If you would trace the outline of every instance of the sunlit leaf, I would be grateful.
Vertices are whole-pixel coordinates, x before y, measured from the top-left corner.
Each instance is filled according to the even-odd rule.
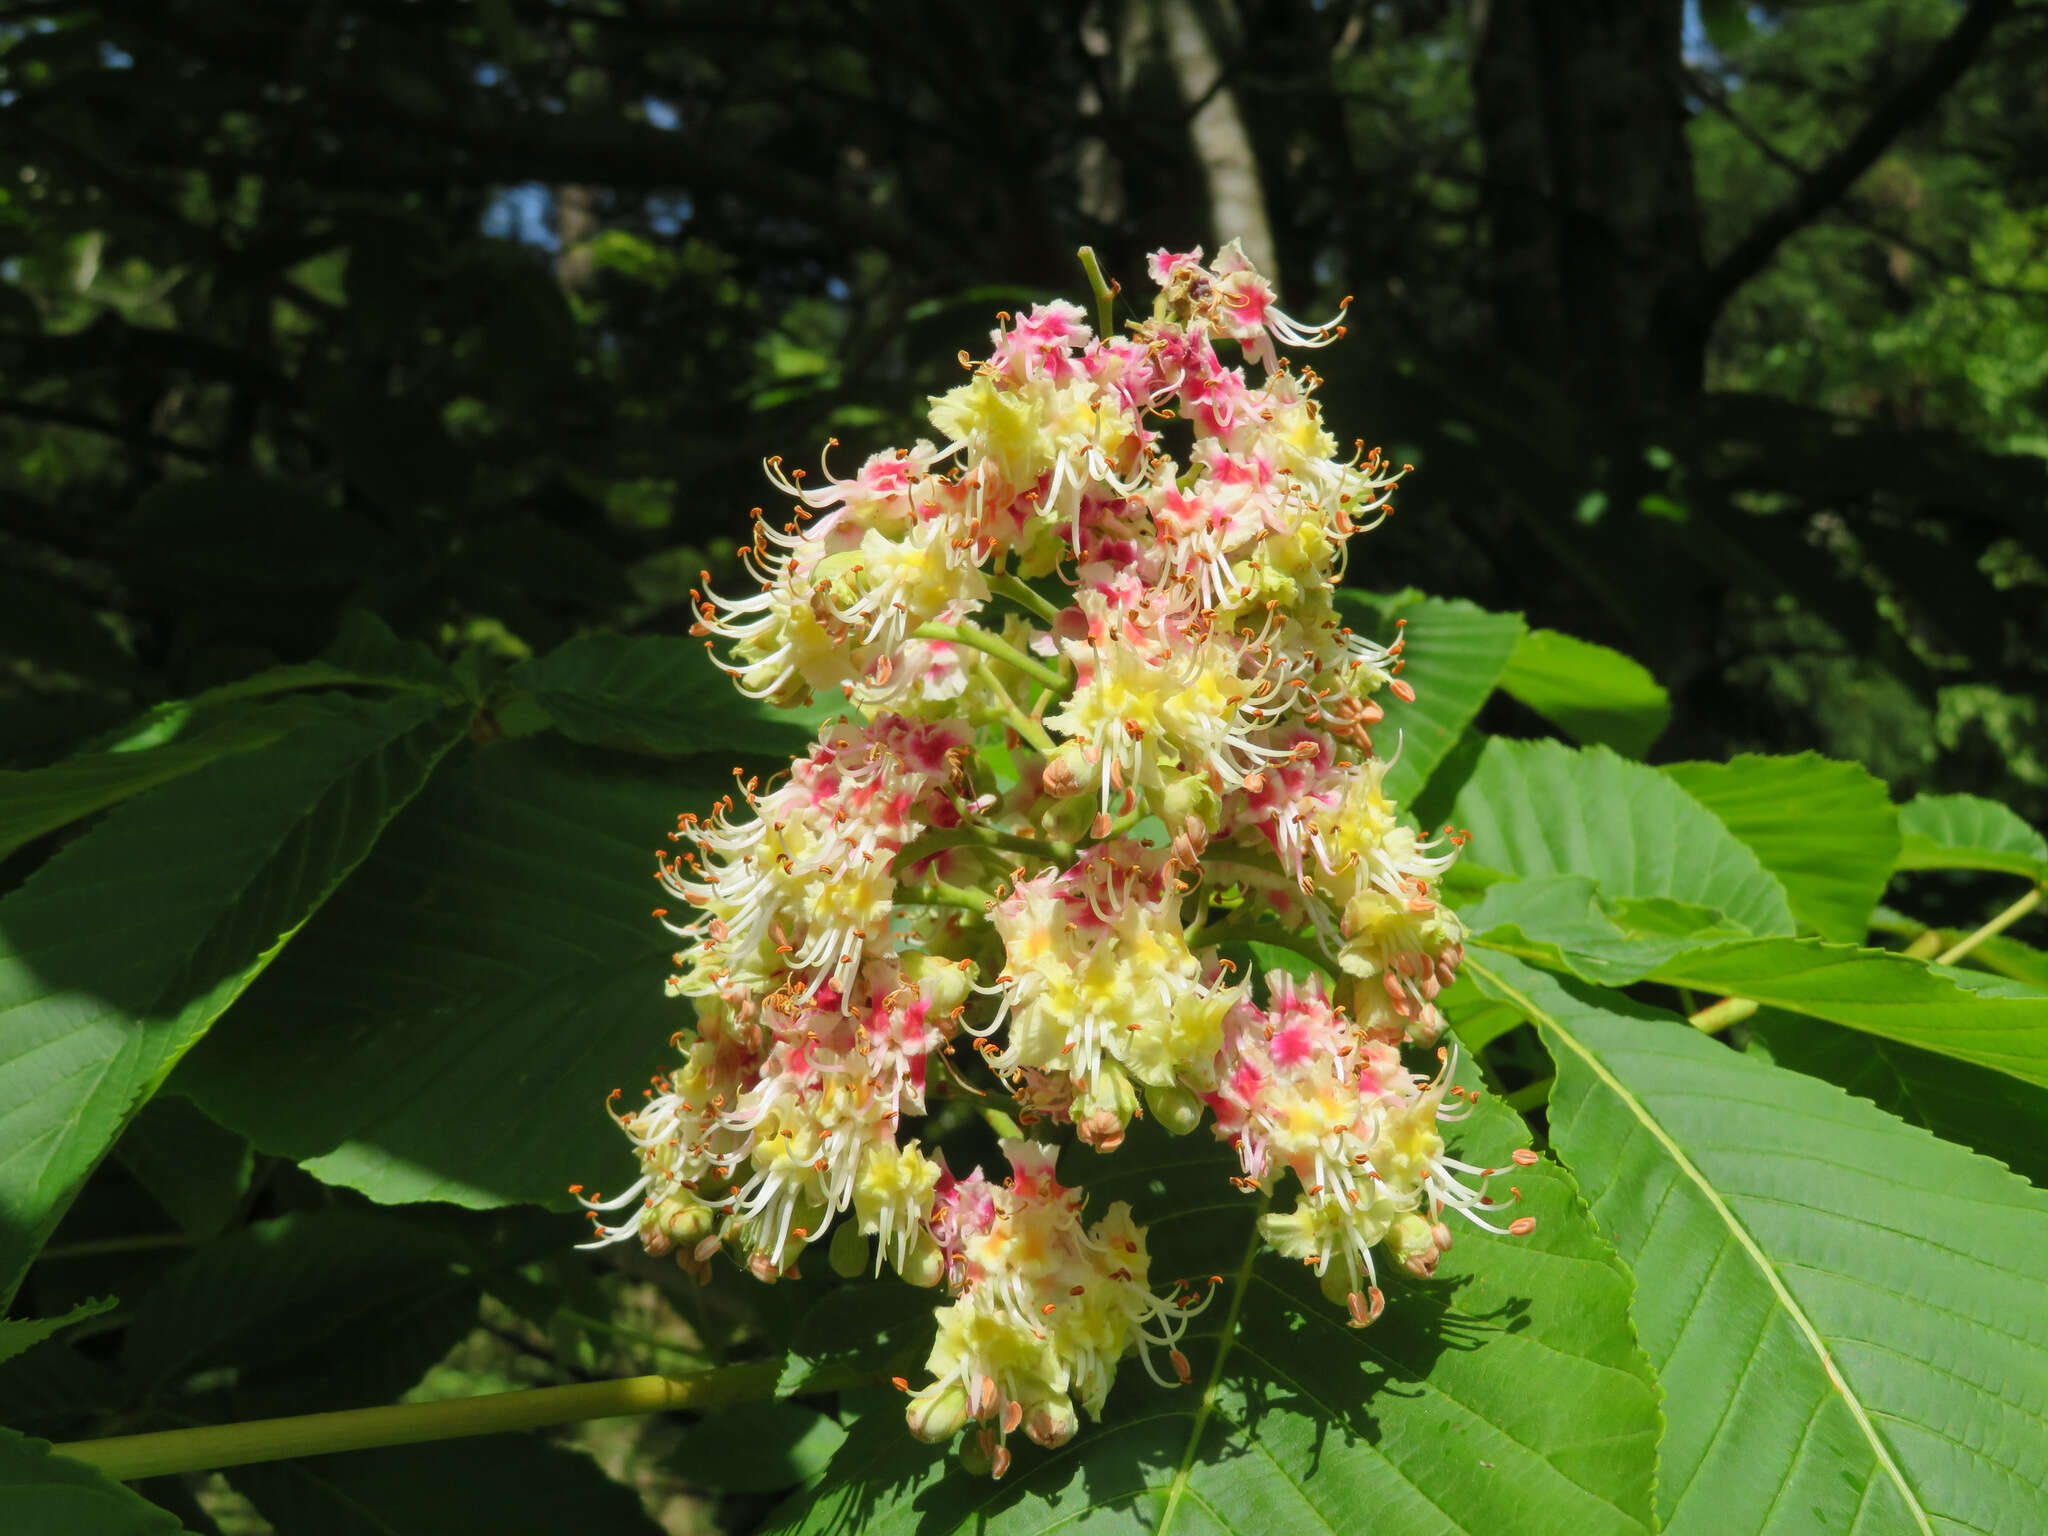
[[[2048,1520],[2034,1449],[2048,1404],[2048,1287],[2038,1257],[2048,1249],[2048,1197],[1994,1164],[1936,1139],[1823,1082],[1729,1050],[1677,1020],[1618,996],[1489,956],[1474,963],[1482,984],[1536,1019],[1559,1069],[1548,1110],[1554,1143],[1637,1278],[1633,1315],[1663,1387],[1666,1421],[1657,1494],[1665,1531],[1678,1533],[2036,1529]]]
[[[1519,742],[1497,739],[1488,742],[1452,809],[1452,820],[1474,835],[1463,858],[1526,878],[1557,875],[1590,876],[1607,900],[1664,898],[1690,906],[1717,909],[1734,924],[1755,934],[1792,933],[1794,924],[1783,886],[1716,816],[1663,773],[1599,748],[1575,751],[1557,742]]]
[[[1522,635],[1500,680],[1500,688],[1584,745],[1603,744],[1629,757],[1640,758],[1650,749],[1670,719],[1670,697],[1646,667],[1617,651],[1552,630],[1538,628]]]
[[[1385,602],[1345,590],[1338,594],[1348,623],[1383,644],[1394,639],[1396,620],[1405,620],[1404,667],[1399,678],[1414,690],[1415,700],[1406,703],[1386,691],[1378,697],[1387,715],[1373,736],[1383,755],[1391,756],[1398,740],[1399,757],[1384,779],[1387,793],[1403,804],[1410,803],[1494,690],[1525,631],[1520,615],[1491,613],[1463,600],[1419,599],[1404,594]]]
[[[1806,753],[1789,758],[1742,754],[1726,764],[1694,762],[1671,765],[1662,770],[1723,821],[1783,884],[1795,918],[1824,938],[1855,943],[1865,939],[1873,909],[1890,876],[1899,852],[1898,814],[1883,783],[1859,766]]]
[[[2002,804],[1970,795],[1921,795],[1899,808],[1902,844],[1896,867],[1902,870],[1931,869],[1972,869],[2005,872],[2037,880],[2048,879],[2048,839]]]

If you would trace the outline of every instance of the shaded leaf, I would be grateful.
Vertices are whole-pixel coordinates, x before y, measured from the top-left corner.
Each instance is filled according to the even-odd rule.
[[[527,690],[560,731],[576,741],[675,756],[706,752],[788,755],[800,752],[816,739],[817,723],[840,715],[845,706],[835,695],[804,711],[779,710],[743,696],[713,663],[700,642],[665,636],[631,638],[610,633],[581,636],[513,671],[507,684]]]
[[[566,1532],[603,1531],[609,1536],[661,1536],[632,1489],[606,1476],[589,1457],[533,1436],[497,1435],[326,1456],[232,1469],[228,1478],[284,1536],[447,1536],[453,1532],[490,1532],[492,1536],[560,1536]]]
[[[1824,938],[1859,944],[1866,937],[1872,912],[1887,883],[1899,852],[1898,814],[1883,783],[1858,765],[1808,753],[1787,758],[1744,754],[1725,764],[1695,762],[1670,765],[1662,770],[1723,821],[1782,883],[1795,918]]]
[[[115,1298],[107,1297],[87,1301],[58,1316],[38,1319],[0,1319],[0,1362],[6,1362],[40,1344],[75,1323],[111,1310],[117,1303]]]
[[[460,749],[322,917],[180,1070],[178,1089],[264,1150],[300,1160],[317,1176],[388,1202],[444,1200],[477,1208],[531,1200],[566,1207],[569,1183],[630,1182],[628,1149],[604,1113],[606,1095],[670,1063],[669,1036],[690,1022],[687,1009],[663,996],[674,939],[655,919],[654,852],[680,810],[702,808],[731,785],[729,776],[688,777],[538,739]]]
[[[1476,863],[1522,876],[1579,875],[1595,879],[1605,898],[1665,898],[1694,907],[1714,908],[1752,934],[1792,933],[1794,924],[1783,886],[1719,819],[1664,774],[1600,748],[1574,751],[1556,742],[1524,742],[1490,740],[1453,806],[1452,820],[1474,834],[1465,856]]]
[[[933,1309],[938,1294],[891,1280],[853,1283],[834,1288],[806,1313],[793,1334],[775,1390],[779,1398],[841,1386],[851,1379],[913,1373],[928,1351],[933,1333]]]
[[[253,1154],[246,1139],[216,1124],[184,1097],[161,1094],[146,1104],[124,1132],[114,1148],[115,1157],[186,1233],[203,1239],[223,1229],[239,1207],[253,1171]]]
[[[66,847],[0,903],[0,1294],[8,1294],[84,1178],[179,1058],[262,970],[364,855],[466,725],[466,714],[415,694],[373,703],[336,698],[325,705],[326,718],[263,751],[225,758],[119,810]]]
[[[138,750],[85,754],[42,768],[25,771],[0,771],[0,856],[45,833],[198,770],[223,757],[268,746],[309,721],[307,710],[289,705],[239,713],[165,745]]]
[[[1650,749],[1670,719],[1670,697],[1646,667],[1620,652],[1552,630],[1536,629],[1522,635],[1500,679],[1500,688],[1584,745],[1607,745],[1627,757],[1640,758]]]
[[[679,1446],[665,1460],[666,1467],[694,1487],[729,1492],[777,1492],[817,1477],[846,1438],[846,1432],[836,1422],[814,1409],[790,1402],[732,1403],[702,1418],[688,1430]]]
[[[174,1516],[80,1462],[51,1454],[50,1444],[0,1428],[0,1509],[5,1509],[7,1536],[176,1536],[182,1527]]]
[[[231,1366],[238,1374],[237,1417],[306,1404],[364,1406],[390,1400],[406,1390],[470,1328],[478,1293],[463,1244],[428,1221],[381,1212],[332,1210],[297,1213],[241,1228],[178,1263],[145,1294],[126,1333],[123,1360],[134,1390],[148,1397],[161,1395],[192,1374]]]
[[[1554,1143],[1636,1276],[1636,1327],[1662,1381],[1667,1424],[1657,1490],[1667,1532],[2025,1530],[2048,1521],[2034,1450],[2048,1405],[2048,1290],[2038,1258],[2048,1247],[2048,1197],[1992,1163],[1936,1139],[1823,1082],[1729,1050],[1677,1020],[1610,993],[1489,956],[1472,962],[1480,983],[1536,1020],[1559,1068],[1548,1109]]]

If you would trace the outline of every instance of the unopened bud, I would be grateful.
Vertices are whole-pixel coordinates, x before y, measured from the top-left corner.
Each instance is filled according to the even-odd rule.
[[[1164,1087],[1148,1086],[1145,1091],[1145,1104],[1158,1123],[1171,1134],[1178,1136],[1185,1135],[1199,1127],[1203,1118],[1204,1106],[1200,1098],[1185,1088],[1174,1085]]]
[[[932,1443],[943,1443],[951,1439],[969,1419],[969,1406],[965,1389],[956,1382],[939,1391],[928,1391],[915,1397],[906,1409],[906,1419],[911,1432],[920,1439]]]
[[[1061,1397],[1038,1402],[1028,1410],[1023,1421],[1024,1433],[1035,1443],[1048,1448],[1054,1448],[1066,1443],[1078,1430],[1078,1416],[1069,1399]]]
[[[828,1260],[833,1271],[844,1278],[855,1278],[863,1274],[868,1268],[870,1253],[867,1240],[851,1222],[842,1222],[835,1227],[828,1250]]]
[[[920,1232],[914,1240],[902,1264],[898,1266],[899,1276],[910,1284],[921,1287],[930,1287],[939,1283],[945,1272],[945,1257],[928,1232]]]

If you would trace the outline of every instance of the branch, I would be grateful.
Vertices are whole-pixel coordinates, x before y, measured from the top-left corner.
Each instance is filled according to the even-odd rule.
[[[1844,223],[1864,231],[1918,257],[1935,270],[1965,280],[1981,292],[1999,297],[2034,299],[2048,297],[2048,289],[2022,288],[1993,283],[1980,276],[1964,261],[1954,260],[1911,236],[1880,221],[1859,200],[1845,195],[1834,216]],[[1734,107],[1718,84],[1697,69],[1682,68],[1683,87],[1699,97],[1730,124],[1765,159],[1794,178],[1802,187],[1811,179],[1806,167],[1780,148]]]
[[[1701,298],[1700,317],[1709,323],[1737,290],[1766,266],[1782,243],[1843,197],[1854,183],[1970,66],[1999,22],[2013,9],[2014,0],[1971,0],[1962,19],[1917,71],[1880,101],[1849,141],[1810,173],[1803,173],[1801,182],[1783,202],[1761,218],[1709,272]]]
[[[147,431],[137,432],[121,423],[84,412],[10,398],[0,398],[0,415],[98,433],[163,454],[202,463],[212,463],[217,456],[208,449],[187,445]]]

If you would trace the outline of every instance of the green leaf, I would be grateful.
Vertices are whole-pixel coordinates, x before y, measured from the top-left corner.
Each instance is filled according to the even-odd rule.
[[[75,1323],[111,1310],[118,1304],[114,1297],[89,1300],[56,1317],[36,1319],[0,1319],[0,1362],[8,1361],[48,1339]]]
[[[1768,1007],[1747,1020],[1749,1051],[1786,1068],[1822,1078],[1904,1120],[1997,1160],[2037,1185],[2048,1185],[2048,1090],[1950,1058]]]
[[[1355,626],[1387,642],[1397,619],[1405,619],[1404,667],[1399,677],[1416,692],[1413,703],[1382,695],[1387,718],[1376,734],[1383,755],[1390,755],[1396,731],[1401,754],[1385,778],[1386,793],[1404,805],[1413,800],[1498,684],[1525,630],[1521,615],[1492,613],[1464,600],[1419,599],[1403,594],[1392,600],[1377,601],[1362,593],[1339,591],[1340,608]]]
[[[1899,870],[1942,869],[1970,869],[2012,873],[2035,881],[2048,880],[2048,840],[2002,804],[1970,795],[1922,795],[1898,809],[1902,843],[1896,866]]]
[[[1898,814],[1883,783],[1858,765],[1808,753],[1788,758],[1742,754],[1726,764],[1695,762],[1670,765],[1662,770],[1723,821],[1783,884],[1794,916],[1824,938],[1858,944],[1866,938],[1873,910],[1889,879],[1900,849]]]
[[[203,768],[225,756],[270,746],[309,720],[302,708],[287,705],[237,714],[168,744],[139,750],[87,754],[29,771],[0,771],[0,857],[38,836]]]
[[[123,1361],[133,1390],[147,1400],[165,1395],[192,1374],[232,1367],[236,1372],[235,1417],[254,1416],[307,1406],[364,1406],[390,1400],[409,1388],[473,1325],[478,1292],[465,1245],[431,1221],[384,1212],[331,1209],[298,1213],[241,1228],[178,1263],[146,1293],[126,1332]]]
[[[1489,741],[1451,810],[1452,820],[1474,834],[1465,856],[1475,863],[1523,876],[1580,875],[1594,879],[1607,899],[1667,898],[1687,906],[1717,909],[1738,926],[1754,934],[1792,933],[1794,924],[1783,886],[1718,818],[1662,773],[1599,747],[1575,752],[1557,742]]]
[[[1731,943],[1695,951],[1655,966],[1647,975],[1667,984],[1747,998],[1986,1067],[2038,1085],[2048,1085],[2048,992],[2002,977],[1927,964],[1892,952],[1831,945],[1819,941],[1774,939]]]
[[[655,919],[654,853],[679,811],[704,809],[731,785],[724,773],[693,779],[653,764],[601,756],[546,738],[460,749],[331,906],[182,1068],[176,1087],[264,1150],[300,1160],[317,1176],[387,1202],[444,1200],[477,1208],[532,1200],[564,1208],[572,1181],[603,1188],[629,1182],[629,1150],[605,1114],[606,1095],[674,1062],[667,1041],[691,1016],[662,990],[675,940]]]
[[[697,1421],[665,1461],[666,1468],[696,1488],[732,1492],[773,1493],[817,1478],[847,1436],[836,1422],[816,1410],[795,1403],[771,1401],[729,1404]]]
[[[8,1294],[87,1174],[170,1070],[355,866],[466,725],[466,712],[444,710],[435,699],[403,694],[372,704],[337,698],[327,703],[325,719],[262,751],[225,758],[125,807],[73,841],[0,903],[0,1297]]]
[[[182,1527],[176,1517],[80,1462],[51,1454],[50,1444],[0,1428],[0,1508],[5,1511],[7,1536],[177,1536]]]
[[[928,1352],[933,1334],[933,1310],[938,1294],[891,1280],[844,1284],[828,1292],[804,1316],[794,1332],[776,1388],[778,1398],[830,1389],[865,1376],[874,1378],[913,1373]]]
[[[487,1532],[494,1536],[560,1536],[564,1533],[604,1532],[606,1536],[662,1536],[631,1487],[608,1478],[588,1456],[533,1436],[498,1435],[335,1455],[233,1469],[228,1478],[283,1536],[447,1536],[456,1532]]]
[[[246,1139],[216,1124],[184,1097],[160,1094],[145,1105],[116,1143],[113,1156],[185,1232],[199,1239],[220,1232],[239,1208],[253,1172],[253,1153]]]
[[[1195,1382],[1178,1390],[1153,1386],[1135,1361],[1125,1362],[1100,1423],[1051,1453],[1014,1438],[1015,1465],[999,1485],[974,1477],[910,1437],[896,1412],[866,1415],[832,1463],[817,1496],[786,1512],[782,1530],[1014,1536],[1082,1518],[1091,1532],[1262,1531],[1275,1536],[1354,1529],[1368,1511],[1372,1530],[1582,1536],[1649,1529],[1655,1398],[1625,1319],[1628,1280],[1584,1218],[1569,1181],[1547,1164],[1516,1173],[1537,1229],[1523,1240],[1462,1233],[1432,1283],[1395,1278],[1384,1317],[1369,1330],[1351,1330],[1306,1269],[1257,1252],[1253,1201],[1224,1182],[1235,1166],[1205,1134],[1176,1141],[1145,1128],[1108,1158],[1075,1150],[1062,1177],[1085,1184],[1097,1209],[1122,1198],[1150,1225],[1153,1276],[1224,1274],[1225,1284],[1184,1341]],[[1459,1156],[1500,1163],[1526,1136],[1518,1117],[1489,1101],[1458,1131]]]
[[[575,741],[672,756],[712,752],[787,755],[802,751],[816,739],[818,723],[841,715],[846,707],[836,695],[802,711],[776,709],[737,692],[732,679],[713,664],[701,643],[669,636],[631,638],[614,634],[585,635],[515,669],[508,677],[508,686],[526,690],[559,730]]]
[[[1640,758],[1649,750],[1670,720],[1669,696],[1646,667],[1617,651],[1552,630],[1536,628],[1521,637],[1500,680],[1500,688],[1584,745],[1607,745],[1627,757]]]
[[[2048,1402],[2048,1293],[2039,1256],[2048,1250],[2048,1197],[1997,1167],[1816,1080],[1731,1051],[1671,1018],[1620,997],[1489,956],[1472,963],[1482,986],[1536,1019],[1559,1070],[1548,1108],[1554,1143],[1636,1276],[1636,1328],[1660,1375],[1667,1421],[1658,1484],[1659,1513],[1670,1533],[2020,1531],[2048,1526],[2036,1451]]]
[[[1649,978],[1667,985],[1746,998],[1964,1060],[2032,1082],[2048,1084],[2048,991],[1996,976],[1929,964],[1892,951],[1864,949],[1801,938],[1727,938],[1725,930],[1670,922],[1660,934],[1657,921],[1688,910],[1666,904],[1608,903],[1585,877],[1547,877],[1492,886],[1481,900],[1460,910],[1474,945],[1612,986]]]
[[[1607,902],[1595,881],[1585,876],[1563,875],[1501,882],[1488,887],[1481,899],[1458,911],[1476,942],[1513,952],[1607,985],[1636,981],[1666,961],[1718,939],[1747,937],[1716,910],[1690,907],[1664,899]]]

